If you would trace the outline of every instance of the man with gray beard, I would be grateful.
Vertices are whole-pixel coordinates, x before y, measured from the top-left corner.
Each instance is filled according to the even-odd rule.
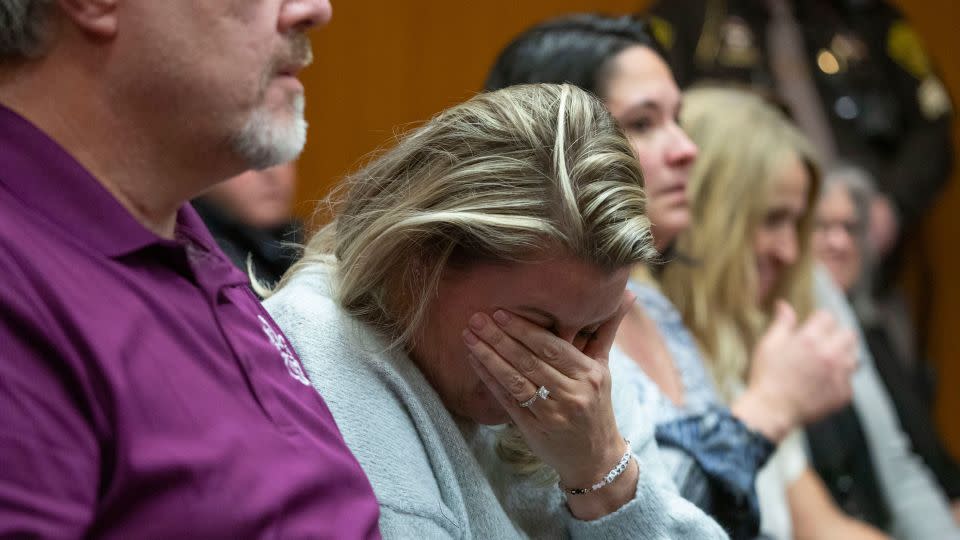
[[[378,507],[368,480],[345,444],[322,398],[313,389],[293,349],[249,290],[245,275],[230,264],[186,201],[228,176],[293,160],[304,146],[303,89],[295,75],[311,61],[307,29],[328,22],[332,11],[326,0],[3,0],[0,9],[0,317],[0,537],[99,538],[377,538]]]

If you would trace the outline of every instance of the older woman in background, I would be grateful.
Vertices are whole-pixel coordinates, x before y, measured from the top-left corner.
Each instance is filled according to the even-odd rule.
[[[437,116],[348,180],[349,190],[333,221],[311,240],[303,257],[265,304],[291,341],[372,483],[381,505],[381,529],[388,538],[458,538],[569,537],[582,538],[711,538],[724,536],[717,524],[678,495],[657,460],[649,420],[614,402],[636,403],[628,389],[612,389],[607,357],[618,323],[633,299],[623,291],[631,265],[649,260],[652,250],[640,170],[628,144],[602,105],[587,93],[567,85],[530,85],[482,95]]]
[[[960,467],[944,446],[936,430],[930,409],[924,377],[917,372],[923,369],[897,342],[887,325],[872,303],[870,294],[869,269],[873,262],[868,237],[871,201],[875,190],[867,172],[855,166],[841,165],[830,171],[825,178],[823,192],[817,205],[813,242],[814,253],[849,299],[862,326],[866,343],[895,407],[898,419],[909,437],[913,448],[930,468],[944,492],[952,501],[954,518],[960,522]]]

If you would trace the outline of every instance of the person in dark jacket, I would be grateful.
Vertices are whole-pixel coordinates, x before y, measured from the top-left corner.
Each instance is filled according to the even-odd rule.
[[[289,163],[262,170],[251,170],[219,184],[199,198],[192,202],[220,247],[236,266],[245,271],[250,270],[257,279],[269,284],[275,284],[298,257],[298,250],[294,246],[303,240],[303,227],[300,221],[292,217],[291,209],[296,185],[296,164]]]

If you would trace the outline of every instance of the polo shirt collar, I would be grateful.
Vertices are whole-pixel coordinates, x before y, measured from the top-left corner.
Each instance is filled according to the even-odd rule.
[[[179,246],[178,242],[162,238],[138,222],[99,181],[54,140],[30,122],[12,110],[0,105],[0,184],[22,203],[41,214],[64,233],[75,238],[89,248],[112,258],[117,258],[154,245]],[[185,237],[200,247],[225,259],[198,215],[188,203],[178,211],[176,227],[177,238]]]

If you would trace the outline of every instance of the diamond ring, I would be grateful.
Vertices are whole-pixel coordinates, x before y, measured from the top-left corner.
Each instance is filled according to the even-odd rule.
[[[540,386],[533,396],[522,402],[518,405],[523,408],[528,408],[535,402],[539,399],[546,400],[550,393],[548,389],[544,386]]]

